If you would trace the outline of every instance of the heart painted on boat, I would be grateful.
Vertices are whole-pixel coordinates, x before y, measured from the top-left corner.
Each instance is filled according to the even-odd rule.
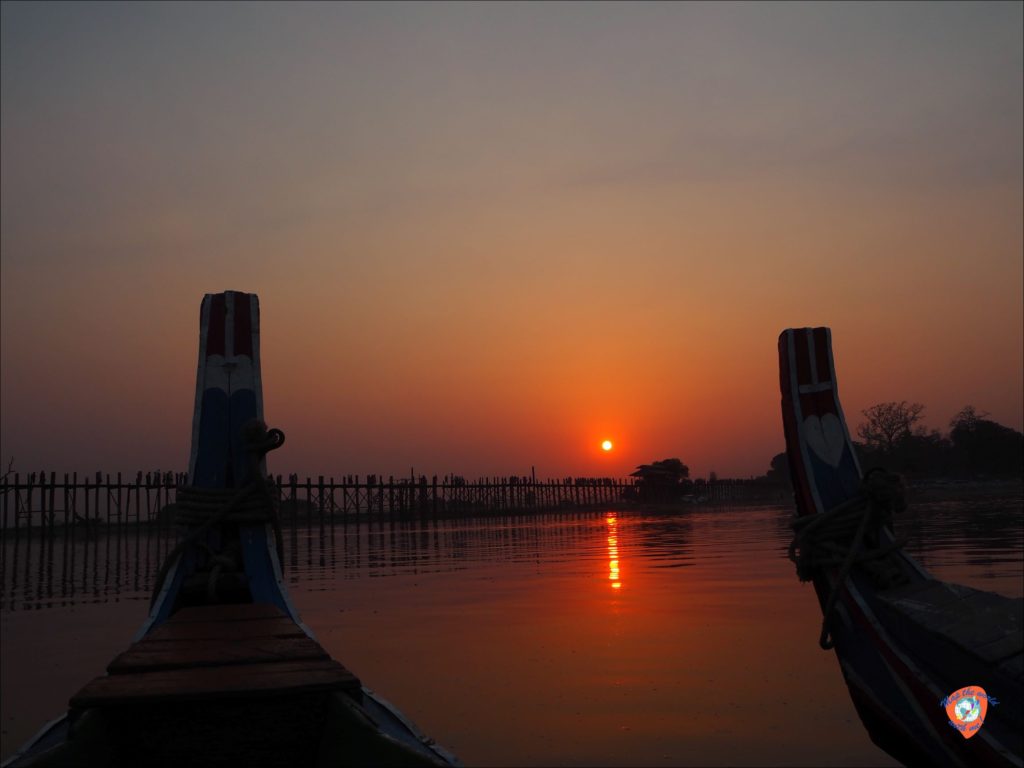
[[[803,421],[802,430],[805,441],[818,457],[833,467],[838,467],[843,454],[846,440],[842,424],[835,414],[829,413],[821,417],[810,415]]]
[[[949,718],[949,724],[954,728],[967,740],[978,733],[986,717],[989,700],[988,696],[984,689],[979,686],[967,686],[953,692],[941,702],[945,705],[945,710]]]

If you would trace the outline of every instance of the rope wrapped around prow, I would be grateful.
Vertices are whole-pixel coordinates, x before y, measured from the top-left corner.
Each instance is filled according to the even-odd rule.
[[[822,569],[840,567],[823,611],[823,622],[819,643],[825,650],[834,646],[829,624],[841,590],[852,567],[859,564],[867,568],[878,586],[892,586],[903,574],[898,567],[890,567],[884,559],[905,545],[905,536],[883,544],[880,533],[884,527],[891,530],[895,515],[906,509],[903,482],[901,476],[876,468],[864,475],[860,492],[848,501],[823,513],[798,517],[792,522],[795,534],[788,551],[789,559],[795,563],[800,581],[811,581]]]
[[[262,421],[254,419],[243,426],[243,440],[249,459],[251,481],[241,488],[202,488],[194,486],[178,486],[176,493],[176,522],[191,528],[189,532],[166,557],[156,577],[150,605],[155,602],[171,567],[188,545],[199,541],[201,537],[214,526],[225,523],[248,524],[271,523],[275,534],[275,546],[279,562],[283,562],[282,534],[276,508],[276,499],[260,468],[265,454],[282,446],[286,438],[280,429],[268,429]],[[228,558],[213,555],[209,592],[212,598],[215,592],[215,581],[222,569],[233,565]]]

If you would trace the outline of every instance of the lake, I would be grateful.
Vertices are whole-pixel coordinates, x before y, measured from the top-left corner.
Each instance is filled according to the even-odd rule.
[[[327,650],[468,765],[897,765],[870,741],[850,701],[833,653],[819,650],[820,613],[811,585],[799,583],[785,552],[790,539],[789,506],[688,506],[665,512],[614,510],[433,521],[383,520],[285,531],[286,578],[301,616]],[[75,540],[4,535],[0,568],[0,719],[4,756],[65,709],[68,698],[126,647],[146,613],[153,571],[173,541],[144,527]],[[898,532],[911,534],[908,550],[938,577],[1017,597],[1024,591],[1024,539],[1020,483],[988,488],[930,488],[897,523]]]

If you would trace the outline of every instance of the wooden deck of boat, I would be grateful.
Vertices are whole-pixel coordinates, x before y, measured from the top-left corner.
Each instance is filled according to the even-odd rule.
[[[183,608],[158,628],[115,658],[108,667],[108,675],[95,678],[70,699],[71,708],[77,709],[197,699],[268,696],[332,690],[359,690],[359,680],[325,652],[323,648],[277,608],[267,604],[248,604]]]
[[[928,580],[893,589],[878,595],[898,632],[905,633],[916,632],[920,640],[921,630],[936,641],[969,655],[979,662],[1019,684],[1024,677],[1024,599],[1008,597],[938,580]]]

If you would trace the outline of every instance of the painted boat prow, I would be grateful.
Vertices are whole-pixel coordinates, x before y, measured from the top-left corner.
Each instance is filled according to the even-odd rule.
[[[839,398],[832,349],[830,328],[787,329],[779,337],[780,380],[782,391],[782,414],[787,443],[787,453],[800,515],[822,513],[856,497],[861,491],[862,473]]]
[[[252,421],[264,422],[263,393],[260,354],[260,306],[256,294],[228,291],[204,296],[201,304],[198,360],[188,477],[196,488],[241,488],[254,480],[241,427]],[[288,595],[270,526],[265,523],[239,526],[239,536],[252,602],[274,604],[301,625],[301,620]],[[195,553],[185,552],[180,556],[136,638],[140,639],[167,620],[175,608],[184,581],[195,569]],[[259,458],[258,473],[266,477],[266,459]]]
[[[178,488],[178,512],[188,508],[189,531],[168,561],[148,615],[129,648],[108,664],[108,674],[94,679],[71,698],[68,713],[50,723],[5,762],[4,767],[74,764],[124,765],[145,763],[211,765],[274,761],[284,755],[315,754],[315,765],[383,764],[458,765],[458,760],[327,654],[292,605],[282,574],[272,489],[268,486],[264,453],[284,443],[281,431],[265,429],[259,351],[259,303],[255,294],[231,291],[206,295],[201,304],[199,349],[188,488]],[[223,742],[212,757],[203,746],[209,713],[224,720]],[[219,580],[225,570],[239,575],[222,592]],[[254,508],[229,517],[255,497]],[[292,729],[297,725],[305,729],[301,744]],[[281,717],[294,719],[292,726],[277,724]],[[164,747],[150,745],[154,732]],[[201,715],[188,710],[205,707]]]
[[[811,579],[825,618],[821,644],[830,639],[855,706],[873,742],[907,765],[954,765],[1021,766],[1021,601],[938,581],[900,548],[890,527],[884,525],[876,532],[887,568],[871,570],[866,563],[820,566]],[[798,519],[806,526],[839,509],[869,508],[872,502],[839,399],[830,328],[785,329],[778,340],[782,418]],[[1004,704],[989,709],[988,718],[975,737],[965,740],[951,725],[940,702],[953,691],[968,685],[983,686],[990,694],[1003,694]],[[986,660],[975,653],[967,637],[998,645],[1001,656]]]

